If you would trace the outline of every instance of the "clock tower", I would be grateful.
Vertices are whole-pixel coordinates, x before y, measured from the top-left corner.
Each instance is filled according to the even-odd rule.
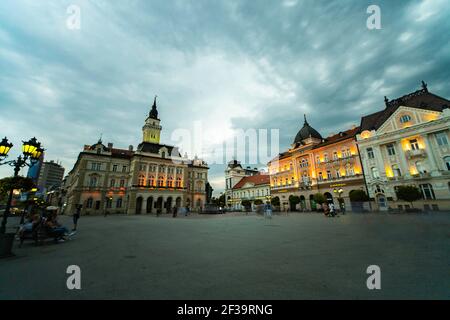
[[[143,130],[143,142],[159,144],[160,142],[160,133],[162,129],[160,125],[160,120],[158,117],[158,113],[156,105],[156,95],[154,101],[151,111],[150,110],[149,115],[146,120],[142,130]]]

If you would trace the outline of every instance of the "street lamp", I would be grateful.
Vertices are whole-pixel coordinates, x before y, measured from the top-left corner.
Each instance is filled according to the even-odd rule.
[[[0,165],[11,165],[14,169],[14,178],[17,177],[21,169],[26,166],[32,166],[38,162],[40,158],[44,151],[40,144],[35,137],[34,137],[27,141],[23,141],[22,148],[22,155],[19,155],[17,159],[9,161],[2,162],[0,161]],[[13,189],[9,190],[9,196],[4,213],[0,229],[0,234],[5,234],[7,221],[8,216],[10,212],[13,195]],[[8,153],[14,144],[10,143],[6,137],[0,142],[0,160],[4,160],[8,155]]]

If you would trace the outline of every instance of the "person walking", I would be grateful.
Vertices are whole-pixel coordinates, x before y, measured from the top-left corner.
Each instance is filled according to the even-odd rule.
[[[81,204],[76,206],[76,211],[73,215],[73,222],[74,226],[72,230],[72,231],[76,231],[77,229],[77,224],[81,214],[82,205]]]
[[[333,203],[331,203],[330,202],[329,207],[330,216],[333,217],[336,215],[335,208]]]
[[[176,218],[177,216],[178,209],[175,205],[172,210],[173,216],[173,218]]]

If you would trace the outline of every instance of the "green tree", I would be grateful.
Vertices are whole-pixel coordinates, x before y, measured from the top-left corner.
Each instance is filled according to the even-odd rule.
[[[275,198],[274,196],[271,200],[271,205],[277,207],[281,206],[280,205],[280,199],[277,195]]]
[[[255,205],[259,205],[263,204],[263,201],[259,199],[256,199],[254,202]]]
[[[242,200],[241,205],[246,209],[244,210],[249,211],[251,207],[251,201],[249,200]]]
[[[300,198],[299,196],[291,195],[289,198],[290,205],[291,209],[291,211],[295,211],[296,209],[296,205],[300,203]]]
[[[413,206],[413,202],[422,199],[422,194],[420,190],[415,186],[398,186],[396,190],[396,194],[398,199],[409,202],[411,205],[412,208]]]
[[[20,176],[16,176],[18,177],[7,177],[0,180],[0,200],[3,201],[8,197],[8,193],[13,189],[17,189],[23,191],[21,192],[26,192],[31,190],[36,187],[35,186],[34,181],[33,183],[32,179]]]
[[[221,207],[224,207],[225,205],[225,194],[222,194],[217,200],[217,205]]]
[[[353,202],[362,202],[369,201],[369,197],[368,196],[365,192],[364,190],[352,190],[349,194],[350,200]]]
[[[326,202],[326,197],[321,193],[316,193],[315,195],[314,193],[313,199],[317,204],[321,205]]]

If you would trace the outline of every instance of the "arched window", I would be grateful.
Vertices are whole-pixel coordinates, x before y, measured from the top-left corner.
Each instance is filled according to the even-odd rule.
[[[399,177],[401,176],[401,172],[399,167],[397,167],[399,166],[395,164],[393,165],[392,166],[392,170],[395,177]]]
[[[446,165],[447,170],[450,170],[450,156],[447,157],[446,158],[445,156],[444,161]]]
[[[160,176],[158,179],[158,187],[162,187],[164,184],[164,180],[163,176]]]
[[[144,186],[145,184],[145,176],[141,175],[138,177],[138,185],[140,186]]]
[[[171,188],[173,187],[173,178],[171,177],[169,177],[167,182],[167,186]]]
[[[155,181],[154,176],[150,176],[148,180],[148,186],[153,186],[155,185]]]
[[[176,181],[176,186],[177,188],[181,188],[181,178],[177,178]]]
[[[122,206],[122,200],[123,202],[122,198],[118,198],[116,201],[116,208],[121,208]]]
[[[92,187],[96,187],[97,183],[97,177],[93,176],[90,177],[89,186]]]

